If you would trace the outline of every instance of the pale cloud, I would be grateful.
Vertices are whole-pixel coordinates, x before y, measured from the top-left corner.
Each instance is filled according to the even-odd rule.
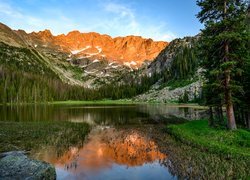
[[[14,11],[14,10],[9,4],[5,3],[4,3],[0,1],[0,14],[8,16],[14,18],[18,18],[22,17],[22,14],[16,11]]]
[[[113,18],[103,22],[99,25],[107,29],[110,28],[114,29],[118,32],[123,36],[128,35],[138,35],[142,36],[146,38],[151,38],[155,40],[157,40],[170,41],[177,37],[176,36],[175,34],[169,31],[166,32],[165,29],[167,29],[165,24],[164,23],[160,23],[154,22],[154,23],[150,25],[146,25],[141,23],[137,20],[135,11],[131,8],[125,5],[119,4],[112,2],[108,2],[110,3],[103,4],[104,10],[115,15]]]
[[[54,11],[54,17],[57,17],[55,18],[42,18],[29,15],[28,15],[24,13],[19,9],[15,8],[8,4],[0,1],[0,19],[4,19],[6,24],[8,25],[15,29],[23,29],[28,32],[44,30],[45,28],[49,29],[54,33],[52,34],[57,34],[66,33],[76,27],[76,24],[72,23],[72,21],[68,18],[58,11]]]

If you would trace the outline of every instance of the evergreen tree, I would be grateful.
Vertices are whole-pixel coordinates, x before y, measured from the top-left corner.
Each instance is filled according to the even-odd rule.
[[[236,125],[233,106],[235,94],[241,92],[242,88],[239,80],[243,70],[243,66],[247,59],[247,40],[249,37],[245,21],[246,19],[246,12],[247,6],[245,0],[198,0],[197,5],[201,7],[201,11],[197,15],[201,23],[205,23],[205,28],[202,32],[200,40],[200,57],[203,59],[201,64],[205,71],[204,75],[207,80],[206,85],[211,88],[214,92],[212,96],[206,97],[213,99],[213,103],[219,104],[221,102],[226,105],[226,111],[229,129],[236,129]]]

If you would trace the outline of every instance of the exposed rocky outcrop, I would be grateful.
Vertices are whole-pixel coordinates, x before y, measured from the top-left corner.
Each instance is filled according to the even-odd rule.
[[[4,153],[0,155],[0,179],[10,180],[15,179],[41,179],[52,180],[56,179],[56,175],[55,168],[51,165],[45,162],[43,162],[36,160],[29,159],[25,154],[24,156],[24,152],[18,151],[14,151],[12,152]]]
[[[164,103],[174,101],[178,101],[179,98],[183,96],[185,92],[187,92],[189,101],[190,100],[193,100],[194,98],[199,96],[201,90],[202,84],[200,81],[197,81],[186,86],[173,89],[172,89],[169,87],[165,87],[162,89],[153,88],[147,92],[136,97],[135,96],[135,100],[139,101],[148,102],[159,102]]]

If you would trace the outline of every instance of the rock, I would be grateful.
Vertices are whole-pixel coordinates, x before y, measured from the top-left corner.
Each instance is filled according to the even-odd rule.
[[[48,180],[52,179],[52,180],[56,179],[56,175],[55,168],[51,165],[48,163],[28,158],[23,151],[11,151],[13,152],[2,153],[0,156],[0,179],[4,179],[8,180],[15,179],[44,179]]]
[[[169,87],[166,87],[162,89],[157,89],[153,88],[147,92],[143,94],[136,96],[134,99],[138,101],[149,102],[151,101],[156,102],[160,102],[164,103],[165,102],[178,101],[179,97],[183,96],[186,90],[187,94],[188,92],[189,100],[192,100],[196,97],[194,96],[199,97],[201,92],[202,82],[200,81],[196,81],[198,82],[194,82],[186,86],[177,88],[170,90]]]

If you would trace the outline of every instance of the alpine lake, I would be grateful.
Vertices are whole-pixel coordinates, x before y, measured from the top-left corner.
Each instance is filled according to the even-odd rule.
[[[182,123],[191,120],[201,119],[199,118],[206,116],[205,109],[199,106],[181,105],[153,104],[65,104],[45,105],[30,105],[0,106],[0,119],[2,124],[9,128],[5,128],[6,132],[11,129],[14,137],[6,140],[10,143],[9,147],[5,146],[6,150],[24,150],[29,152],[29,156],[33,158],[51,163],[56,167],[57,179],[157,179],[205,179],[208,177],[218,179],[222,179],[230,175],[233,164],[238,163],[233,161],[223,159],[219,156],[214,154],[205,152],[190,146],[184,144],[178,141],[166,132],[166,125],[171,124]],[[60,124],[65,125],[70,128],[60,128]],[[4,140],[4,132],[1,132],[0,137]],[[36,125],[40,127],[39,132],[35,130]],[[44,131],[48,134],[43,135],[40,131]],[[49,129],[54,125],[59,125],[53,128]],[[29,131],[23,129],[25,126]],[[24,135],[28,132],[32,134]],[[21,138],[26,138],[25,141]]]

